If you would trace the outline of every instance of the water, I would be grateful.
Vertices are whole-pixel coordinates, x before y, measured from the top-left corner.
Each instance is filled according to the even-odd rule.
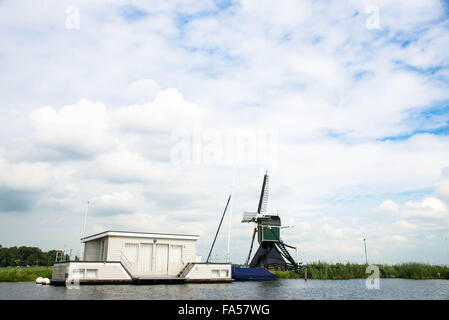
[[[280,279],[272,281],[260,281],[238,282],[223,284],[145,285],[140,286],[132,285],[91,285],[81,286],[77,289],[69,289],[65,287],[43,286],[30,282],[8,283],[0,283],[0,300],[11,299],[54,299],[65,300],[80,299],[84,300],[121,299],[169,300],[190,299],[207,300],[211,299],[226,300],[233,299],[238,300],[245,299],[271,300],[314,299],[324,300],[341,299],[369,300],[374,299],[382,300],[423,299],[430,299],[434,300],[449,299],[449,280],[417,280],[395,279],[380,279],[380,288],[368,290],[365,285],[365,279],[343,280],[308,280],[307,282],[302,279]]]

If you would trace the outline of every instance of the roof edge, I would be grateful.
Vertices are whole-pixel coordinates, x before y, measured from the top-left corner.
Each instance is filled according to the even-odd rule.
[[[195,240],[199,239],[199,235],[189,234],[175,234],[167,233],[145,232],[122,231],[113,230],[107,230],[102,232],[85,237],[80,239],[82,242],[86,242],[113,235],[129,237],[133,237],[133,235],[137,237],[142,237],[146,235],[150,236],[161,236],[164,238],[183,238],[188,239]]]

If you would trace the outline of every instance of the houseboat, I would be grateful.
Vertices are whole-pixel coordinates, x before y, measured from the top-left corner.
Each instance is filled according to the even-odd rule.
[[[203,282],[232,282],[231,263],[201,262],[201,258],[196,255],[198,235],[113,231],[104,231],[104,232],[85,237],[80,240],[84,243],[84,256],[82,261],[67,261],[55,263],[51,281],[52,285],[65,285],[69,283],[90,284],[147,284],[170,283]]]

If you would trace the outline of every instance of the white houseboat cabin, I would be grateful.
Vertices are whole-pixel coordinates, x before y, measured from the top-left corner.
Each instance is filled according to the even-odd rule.
[[[202,263],[200,258],[196,254],[198,235],[133,232],[114,231],[107,231],[89,236],[81,239],[84,244],[84,256],[82,261],[73,261],[57,262],[54,266],[52,278],[52,284],[64,284],[68,281],[73,282],[77,281],[81,284],[96,283],[132,283],[136,284],[157,283],[210,282],[227,282],[232,281],[230,263]]]

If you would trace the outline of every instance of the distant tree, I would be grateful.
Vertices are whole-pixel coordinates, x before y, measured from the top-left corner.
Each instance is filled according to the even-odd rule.
[[[0,247],[0,267],[17,266],[22,264],[38,266],[51,266],[54,264],[57,252],[62,250],[50,250],[47,252],[42,251],[40,248],[34,247],[30,247],[22,246],[18,248],[16,247],[5,248],[7,247]],[[65,255],[66,259],[69,259],[68,255]]]

